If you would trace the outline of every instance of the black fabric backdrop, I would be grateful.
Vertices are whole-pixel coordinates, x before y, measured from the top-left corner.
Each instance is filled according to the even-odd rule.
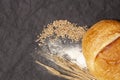
[[[79,25],[86,25],[90,26],[102,19],[115,19],[119,20],[120,18],[120,0],[0,0],[0,80],[65,80],[63,79],[52,75],[46,72],[46,71],[43,67],[37,66],[36,68],[36,65],[32,56],[31,57],[31,53],[34,53],[36,47],[38,47],[36,43],[35,44],[36,37],[42,30],[44,25],[46,25],[54,20],[62,19],[66,19],[70,21]]]

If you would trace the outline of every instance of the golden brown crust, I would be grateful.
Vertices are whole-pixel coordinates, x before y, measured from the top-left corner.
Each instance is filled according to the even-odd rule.
[[[100,70],[103,68],[99,66],[101,65],[103,66],[104,64],[106,68],[109,68],[109,65],[106,65],[106,62],[105,64],[103,58],[100,62],[101,57],[97,55],[100,55],[102,50],[107,47],[109,46],[106,46],[110,44],[120,37],[120,23],[118,21],[112,20],[103,20],[99,22],[92,26],[86,33],[83,38],[82,42],[82,46],[83,52],[87,62],[88,67],[91,73],[98,77],[100,77],[98,76],[102,77],[104,78],[98,78],[101,80],[111,80],[109,79],[104,79],[106,78],[102,75],[102,73],[106,72],[105,69],[97,74],[95,74],[99,72],[96,72]],[[113,53],[115,49],[112,48],[113,52],[111,53],[115,55],[114,53]],[[106,54],[108,54],[108,52],[103,53]],[[109,60],[107,57],[106,61]],[[111,55],[111,57],[115,57],[112,55]],[[108,55],[104,55],[104,57],[106,56]],[[120,43],[120,39],[119,42],[117,43]],[[118,51],[120,49],[119,47]],[[97,64],[97,66],[94,65]],[[110,73],[110,72],[111,71],[107,72]],[[101,75],[103,76],[101,76],[99,75]],[[120,72],[119,73],[120,75]],[[109,75],[110,77],[110,74]]]
[[[118,38],[118,39],[114,41],[108,45],[102,50],[100,51],[96,58],[95,63],[95,73],[94,74],[101,80],[119,80],[120,78],[120,38]]]

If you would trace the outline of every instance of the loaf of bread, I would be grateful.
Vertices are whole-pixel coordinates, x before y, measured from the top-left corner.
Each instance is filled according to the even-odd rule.
[[[120,80],[120,23],[119,21],[111,20],[103,20],[98,22],[94,25],[87,31],[83,37],[82,44],[82,50],[86,60],[88,68],[91,73],[92,74],[99,80]]]

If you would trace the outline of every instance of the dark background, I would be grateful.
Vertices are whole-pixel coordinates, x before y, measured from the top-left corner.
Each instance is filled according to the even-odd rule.
[[[43,67],[37,66],[37,64],[35,64],[34,60],[31,54],[35,52],[35,48],[38,47],[36,42],[35,44],[36,37],[42,30],[44,25],[46,25],[51,22],[55,20],[64,19],[66,19],[72,22],[82,26],[84,25],[88,25],[89,27],[98,21],[104,19],[115,19],[119,20],[120,18],[120,0],[0,0],[0,80],[65,80],[63,79],[52,75],[48,73],[47,72]]]

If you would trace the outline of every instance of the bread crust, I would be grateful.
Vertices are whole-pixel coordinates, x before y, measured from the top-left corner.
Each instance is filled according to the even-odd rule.
[[[111,57],[113,56],[117,54],[119,57],[120,59],[120,46],[112,47],[112,48],[108,46],[113,43],[113,45],[112,46],[116,45],[115,41],[118,40],[117,43],[118,44],[120,44],[120,39],[119,41],[120,33],[120,22],[113,20],[103,20],[98,22],[90,28],[83,37],[82,44],[82,50],[86,59],[87,64],[88,68],[92,74],[98,78],[98,80],[118,80],[118,76],[120,76],[120,68],[119,68],[120,66],[119,59],[115,61],[118,66],[119,64],[119,67],[117,67],[113,65],[110,68],[110,64],[105,63],[110,60],[109,59],[110,58],[103,59],[101,60],[102,57],[99,55],[103,54],[101,53],[102,51],[103,53],[104,54],[110,54],[108,53],[114,54],[114,55],[111,55]],[[115,67],[116,68],[118,68],[117,74],[117,76],[114,72]],[[104,70],[102,66],[101,68],[101,65],[106,67],[105,68]],[[108,51],[112,51],[110,50],[108,50],[111,49],[113,50],[112,53]],[[117,49],[117,53],[115,54],[115,50]],[[113,59],[111,58],[111,61],[112,59],[113,61],[116,57],[115,58],[113,57]],[[107,71],[109,67],[109,71],[106,72],[106,69]],[[112,68],[114,70],[112,70],[113,72],[111,72],[111,70]],[[105,58],[105,56],[108,57],[107,55],[104,55]],[[102,71],[99,70],[103,69],[102,70]],[[109,47],[109,49],[107,48]],[[106,51],[107,49],[107,53]],[[106,62],[104,62],[105,60]],[[108,75],[105,75],[106,74]],[[119,78],[120,80],[120,77]]]

